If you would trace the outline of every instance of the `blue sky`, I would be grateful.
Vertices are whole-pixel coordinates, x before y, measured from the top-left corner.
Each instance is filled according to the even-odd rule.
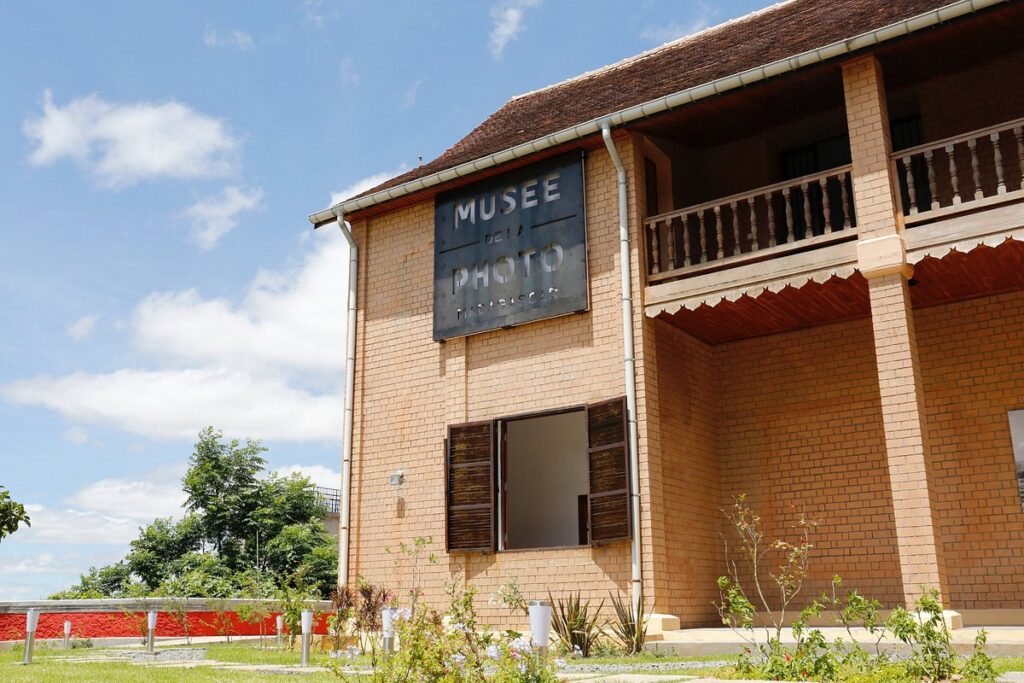
[[[180,481],[196,432],[209,423],[234,436],[264,439],[272,469],[304,472],[322,484],[336,485],[340,446],[345,254],[335,231],[311,231],[305,215],[442,152],[509,98],[607,64],[768,4],[757,0],[721,2],[505,0],[465,2],[294,0],[269,3],[32,2],[0,5],[0,245],[0,483],[31,508],[34,525],[0,544],[0,599],[40,598],[73,582],[82,570],[120,558],[141,523],[180,511]]]

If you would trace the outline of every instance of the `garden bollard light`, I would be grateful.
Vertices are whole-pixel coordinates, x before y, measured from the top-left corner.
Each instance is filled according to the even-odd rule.
[[[382,643],[384,651],[390,653],[394,651],[395,632],[394,631],[394,623],[398,613],[398,608],[385,608],[382,612]]]
[[[70,643],[72,623],[70,620],[64,620],[64,638],[63,645],[65,650],[70,650]]]
[[[313,614],[311,610],[303,610],[301,613],[301,630],[302,636],[301,649],[301,666],[309,666],[309,656],[312,631],[312,620]]]
[[[147,619],[147,652],[154,655],[155,633],[157,618],[157,611],[149,611]]]
[[[552,611],[552,606],[546,601],[530,601],[528,605],[529,619],[531,635],[531,639],[533,646],[546,650],[549,642]]]
[[[39,611],[35,609],[29,609],[26,615],[26,637],[23,664],[30,664],[32,660],[34,641],[38,623],[39,615]]]
[[[277,649],[281,649],[282,647],[283,618],[283,615],[277,615],[276,618]]]

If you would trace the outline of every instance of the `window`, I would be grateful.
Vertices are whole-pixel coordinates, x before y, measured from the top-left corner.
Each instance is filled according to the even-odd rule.
[[[1022,504],[1022,509],[1024,509],[1024,410],[1015,410],[1009,412],[1009,420],[1012,444],[1015,460],[1015,465],[1018,490],[1021,496]]]
[[[492,421],[449,426],[446,448],[446,507],[447,547],[450,551],[476,552],[592,545],[630,538],[625,400],[620,398],[588,406],[537,415],[510,417]]]

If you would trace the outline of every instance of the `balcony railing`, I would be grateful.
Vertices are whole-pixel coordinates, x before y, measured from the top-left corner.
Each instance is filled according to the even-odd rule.
[[[317,502],[323,506],[328,514],[339,514],[340,506],[341,491],[337,489],[322,487],[315,487],[315,494]]]
[[[908,224],[978,207],[985,204],[1024,198],[1024,118],[893,153],[893,160],[899,180],[901,205]]]
[[[853,237],[856,223],[852,202],[850,167],[845,166],[648,218],[644,223],[647,243],[648,281],[654,283],[741,264],[745,262],[774,258],[783,254]]]

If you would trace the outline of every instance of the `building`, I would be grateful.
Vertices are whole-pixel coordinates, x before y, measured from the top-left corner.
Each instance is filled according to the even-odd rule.
[[[640,589],[647,607],[693,626],[715,624],[716,577],[724,573],[721,508],[745,492],[772,536],[784,535],[800,509],[820,521],[808,595],[818,594],[838,572],[848,585],[891,606],[911,602],[929,585],[969,623],[1024,623],[1024,522],[1013,438],[1023,442],[1024,340],[1024,2],[989,0],[792,0],[568,81],[514,98],[439,158],[310,218],[316,226],[348,221],[358,251],[350,358],[351,396],[342,507],[342,574],[403,586],[388,548],[428,535],[441,562],[421,568],[423,586],[435,597],[448,577],[460,574],[486,596],[513,576],[529,598],[578,590],[597,599]]]

